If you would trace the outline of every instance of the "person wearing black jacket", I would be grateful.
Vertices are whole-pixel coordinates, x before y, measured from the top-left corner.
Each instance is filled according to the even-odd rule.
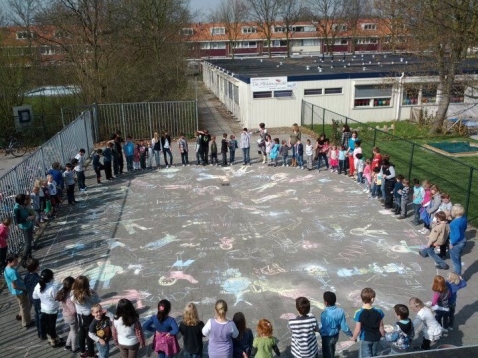
[[[227,133],[223,133],[223,138],[221,142],[221,146],[222,162],[222,166],[227,166],[227,155],[229,144],[227,137]]]
[[[170,164],[172,167],[173,163],[173,158],[171,150],[171,147],[172,143],[171,138],[167,131],[165,130],[162,135],[160,141],[161,139],[161,146],[163,150],[163,154],[165,163],[166,164],[166,168],[169,168]],[[170,159],[170,163],[168,163],[167,156],[168,155]]]
[[[201,156],[203,164],[204,165],[208,165],[209,147],[209,143],[211,139],[211,137],[207,129],[202,132],[198,132],[201,134],[201,140],[200,144],[201,148]]]
[[[390,209],[393,207],[393,192],[395,185],[396,181],[394,165],[390,163],[389,159],[382,159],[382,166],[381,171],[382,177],[385,181],[385,200],[384,204],[385,208]]]

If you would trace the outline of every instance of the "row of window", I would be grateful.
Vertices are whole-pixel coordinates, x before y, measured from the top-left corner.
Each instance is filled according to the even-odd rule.
[[[293,91],[291,90],[277,90],[275,91],[267,91],[253,92],[253,97],[254,99],[273,98],[293,98]]]

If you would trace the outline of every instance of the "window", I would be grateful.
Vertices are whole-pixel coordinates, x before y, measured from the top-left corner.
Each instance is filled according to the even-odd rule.
[[[184,36],[190,36],[194,34],[194,30],[191,28],[184,28],[181,30],[181,34]]]
[[[464,96],[465,90],[463,85],[454,85],[450,92],[450,103],[463,103],[465,95]]]
[[[274,27],[274,32],[286,32],[286,27],[284,26],[278,26]]]
[[[348,40],[346,39],[335,39],[334,44],[335,45],[346,45],[348,44]]]
[[[319,44],[319,40],[317,39],[304,39],[302,40],[293,40],[292,43],[293,46],[305,46],[303,47],[310,46],[318,46]]]
[[[263,91],[261,92],[253,92],[253,98],[255,99],[268,98],[272,98],[272,91]]]
[[[291,90],[277,90],[279,91],[274,91],[274,97],[277,98],[292,98],[293,96],[293,91]]]
[[[287,45],[287,41],[283,40],[272,40],[271,43],[271,47],[286,47]]]
[[[225,33],[225,28],[223,27],[215,27],[211,28],[211,34],[214,35],[224,35]]]
[[[49,46],[41,46],[40,49],[40,54],[43,55],[51,55],[55,54],[55,52],[53,48]]]
[[[247,34],[254,33],[258,32],[257,31],[255,27],[243,27],[242,29],[242,33]]]
[[[386,107],[391,105],[392,90],[392,86],[361,85],[359,86],[355,86],[355,94],[354,107]]]
[[[402,103],[404,105],[411,105],[418,104],[419,93],[419,89],[417,88],[405,88],[403,92],[403,96]]]
[[[376,30],[377,28],[376,24],[364,24],[363,27],[364,30]]]
[[[343,24],[333,24],[332,27],[333,31],[347,31],[347,25]]]
[[[26,39],[33,38],[33,33],[28,31],[21,31],[16,33],[16,38],[20,40]]]
[[[234,86],[234,102],[237,104],[239,104],[239,87],[235,85]]]
[[[257,48],[257,42],[255,41],[243,41],[241,42],[236,42],[234,46],[236,48]]]
[[[435,85],[423,85],[422,91],[421,102],[422,104],[427,103],[436,103],[437,91],[437,86]]]
[[[361,39],[357,39],[357,44],[375,44],[377,43],[377,39],[375,38],[359,38]]]
[[[226,43],[224,42],[212,42],[210,43],[201,43],[201,49],[225,49],[226,47]]]
[[[342,94],[342,88],[325,88],[324,93],[325,94]]]
[[[304,94],[305,96],[310,95],[321,95],[322,93],[322,88],[319,88],[315,89],[304,89]]]

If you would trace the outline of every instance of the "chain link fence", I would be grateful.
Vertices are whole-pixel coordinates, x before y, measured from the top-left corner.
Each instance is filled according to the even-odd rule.
[[[0,178],[0,215],[2,218],[7,217],[12,217],[15,200],[16,195],[22,193],[30,193],[32,189],[34,182],[37,178],[45,178],[47,172],[51,167],[51,163],[58,162],[64,164],[68,162],[77,154],[79,149],[84,148],[89,154],[94,147],[93,134],[93,116],[92,110],[87,110],[80,114],[77,118],[39,147],[31,154],[20,163],[11,169]],[[16,253],[20,252],[24,242],[22,233],[15,225],[11,225],[9,240],[9,251]]]
[[[468,219],[474,226],[478,226],[478,169],[460,161],[459,159],[446,156],[421,145],[396,136],[383,130],[378,129],[310,103],[303,101],[302,108],[301,125],[320,133],[324,133],[335,142],[340,142],[342,124],[348,124],[352,130],[356,130],[362,143],[362,147],[366,157],[372,155],[372,148],[376,146],[380,148],[380,153],[390,155],[392,162],[395,166],[397,174],[401,174],[410,179],[417,178],[421,181],[426,179],[437,185],[441,191],[449,193],[453,203],[461,203],[465,208]]]

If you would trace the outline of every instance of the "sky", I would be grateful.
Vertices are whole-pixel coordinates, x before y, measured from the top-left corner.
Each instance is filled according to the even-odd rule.
[[[218,6],[221,1],[222,0],[190,0],[190,7],[193,11],[195,10],[199,11],[202,15],[196,20],[199,21],[207,21],[207,16],[209,12],[213,9]]]

